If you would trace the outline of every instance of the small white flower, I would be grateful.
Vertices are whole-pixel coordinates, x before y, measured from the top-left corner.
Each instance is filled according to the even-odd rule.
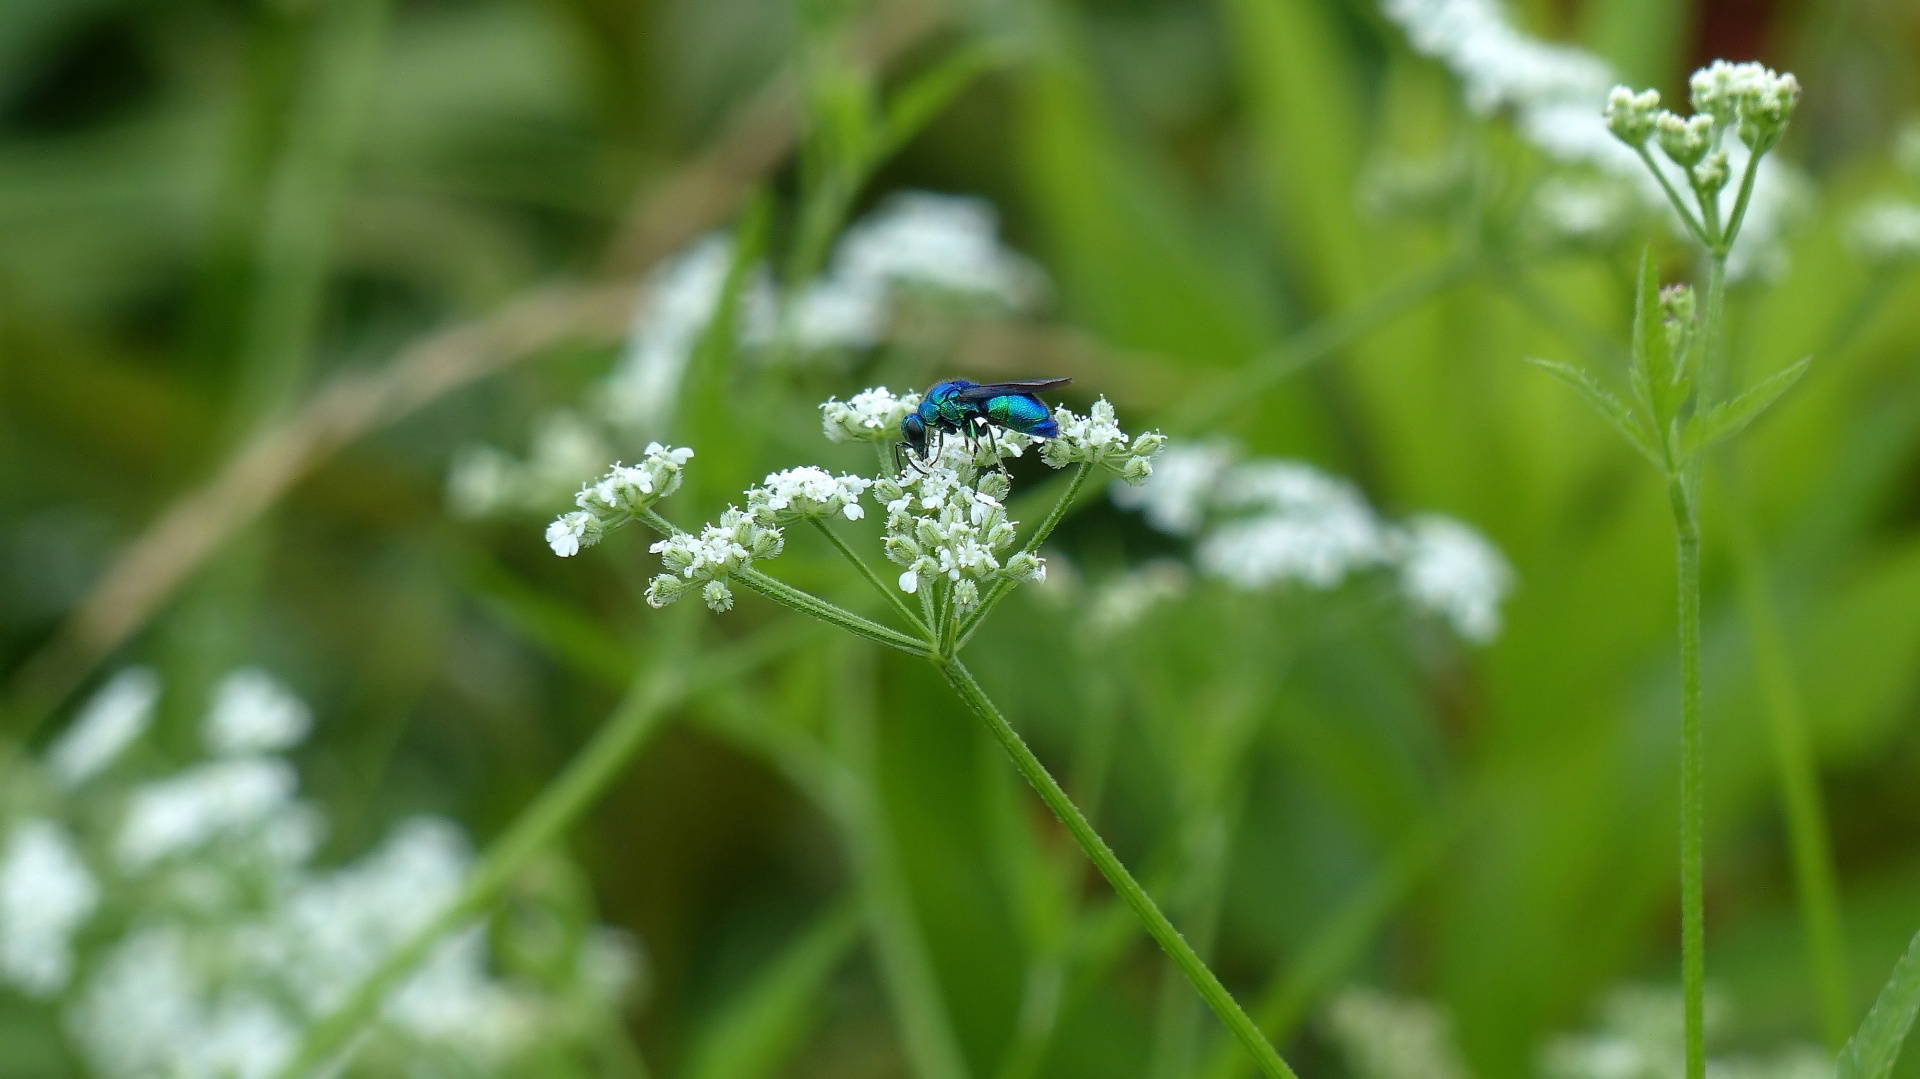
[[[1151,460],[1165,444],[1165,436],[1152,431],[1132,439],[1119,427],[1113,406],[1103,397],[1094,403],[1086,416],[1080,416],[1063,407],[1057,408],[1054,417],[1059,433],[1044,443],[1041,450],[1042,461],[1057,470],[1075,462],[1100,465],[1129,485],[1143,484],[1152,473]]]
[[[92,914],[99,902],[99,889],[63,826],[45,819],[28,819],[17,825],[4,841],[4,858],[0,860],[0,979],[34,996],[48,996],[64,989],[75,967],[71,944],[74,933]]]
[[[129,871],[140,871],[161,860],[227,834],[255,828],[289,805],[297,783],[292,768],[277,758],[242,758],[201,764],[172,778],[143,785],[133,792],[116,846],[118,862]]]
[[[921,395],[916,393],[896,396],[884,386],[866,389],[844,402],[831,398],[821,406],[824,433],[830,441],[840,442],[859,441],[888,443],[897,437],[902,420],[920,404]]]
[[[583,547],[592,545],[597,539],[594,517],[585,511],[574,511],[562,515],[549,524],[545,533],[545,540],[558,557],[571,557],[579,552]]]
[[[93,697],[48,753],[48,768],[56,780],[65,787],[75,787],[107,768],[150,724],[161,687],[152,670],[138,666],[119,673]]]
[[[748,511],[782,522],[841,515],[850,520],[860,520],[864,515],[864,508],[858,502],[873,482],[848,473],[837,477],[812,465],[769,474],[762,485],[747,492]]]
[[[270,675],[258,668],[246,668],[232,672],[217,686],[214,703],[202,734],[207,747],[219,757],[279,752],[299,744],[311,730],[312,714],[306,704]]]
[[[1385,533],[1369,506],[1354,487],[1302,463],[1279,461],[1256,461],[1234,467],[1222,478],[1215,505],[1226,511],[1253,511],[1253,515],[1231,519],[1201,538],[1195,554],[1201,571],[1245,590],[1297,582],[1318,589],[1333,588],[1355,571],[1384,562],[1389,557]]]
[[[1513,572],[1495,546],[1470,527],[1452,519],[1434,514],[1411,518],[1400,541],[1399,566],[1401,588],[1409,601],[1444,618],[1464,639],[1485,644],[1498,635],[1501,627],[1500,605],[1513,586]]]
[[[668,572],[654,577],[645,597],[650,606],[661,608],[677,600],[698,585],[708,606],[718,613],[731,608],[732,596],[724,582],[732,574],[750,566],[754,561],[777,557],[784,548],[783,530],[771,525],[771,514],[728,508],[717,523],[705,525],[700,534],[678,533],[651,544],[650,551],[659,555]]]
[[[898,586],[903,593],[910,594],[918,593],[918,567],[910,567],[899,575]]]

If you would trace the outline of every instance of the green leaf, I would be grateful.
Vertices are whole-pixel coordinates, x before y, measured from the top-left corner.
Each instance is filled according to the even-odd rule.
[[[856,906],[844,902],[825,913],[811,928],[729,1001],[699,1035],[685,1072],[687,1079],[751,1079],[776,1073],[802,1042],[811,1027],[826,983],[854,944],[859,924]]]
[[[1646,430],[1624,403],[1604,387],[1588,372],[1572,365],[1530,357],[1528,362],[1548,372],[1575,389],[1629,444],[1664,473],[1669,471],[1667,462]]]
[[[1658,272],[1649,246],[1643,249],[1638,276],[1631,353],[1631,377],[1636,394],[1654,418],[1656,427],[1663,427],[1671,422],[1685,399],[1687,388],[1677,369],[1661,311]]]
[[[1915,935],[1859,1029],[1843,1050],[1838,1061],[1837,1079],[1886,1079],[1891,1073],[1909,1030],[1920,1007],[1920,934]]]
[[[977,44],[957,49],[927,70],[916,75],[892,95],[885,109],[880,157],[895,153],[942,112],[981,75],[1005,63],[1009,55],[1006,49],[984,44]]]
[[[1813,357],[1809,356],[1776,373],[1733,399],[1720,403],[1695,416],[1688,422],[1683,451],[1690,457],[1741,431],[1792,387],[1810,366]]]

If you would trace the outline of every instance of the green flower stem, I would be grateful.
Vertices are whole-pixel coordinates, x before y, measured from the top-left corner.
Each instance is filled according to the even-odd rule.
[[[768,598],[802,613],[832,624],[876,643],[917,656],[929,655],[929,643],[909,637],[897,631],[864,618],[770,576],[749,566],[731,574],[729,578]],[[664,535],[673,536],[680,531],[657,512],[649,508],[637,511],[634,517]]]
[[[818,529],[832,544],[913,628],[918,629],[923,637],[931,636],[929,629],[904,601],[897,589],[889,587],[884,581],[833,529],[824,519],[814,518],[813,522]]]
[[[1762,153],[1751,153],[1745,168],[1734,208],[1729,218],[1722,247],[1714,253],[1723,261],[1730,252],[1731,247],[1740,230],[1749,206]]]
[[[1845,942],[1826,817],[1814,757],[1807,740],[1805,711],[1775,601],[1768,586],[1764,555],[1743,492],[1737,484],[1724,484],[1734,559],[1741,586],[1741,601],[1755,666],[1770,725],[1800,909],[1824,1039],[1837,1052],[1850,1037],[1854,1014],[1849,1000]]]
[[[1704,1079],[1704,959],[1703,836],[1704,825],[1703,750],[1700,708],[1700,537],[1696,514],[1683,479],[1676,476],[1668,484],[1677,540],[1678,599],[1682,694],[1681,830],[1682,972],[1683,976],[1686,1079]]]
[[[606,788],[653,733],[667,708],[685,696],[689,686],[674,663],[663,663],[639,679],[602,729],[568,766],[491,846],[481,862],[469,873],[456,897],[365,977],[350,996],[330,1014],[308,1028],[295,1054],[275,1073],[276,1079],[304,1079],[340,1052],[368,1024],[393,990],[429,955],[446,934],[479,916],[532,858],[552,846]]]
[[[1637,154],[1657,181],[1692,234],[1705,246],[1711,250],[1715,247],[1714,239],[1709,236],[1702,223],[1672,186],[1665,174],[1654,160],[1643,144],[1635,148]]]
[[[1247,1015],[1106,844],[958,659],[946,656],[932,661],[962,700],[999,740],[1013,762],[1145,927],[1270,1079],[1298,1079]]]
[[[1069,479],[1068,485],[1047,516],[1021,549],[1026,553],[1035,555],[1063,518],[1078,496],[1095,465],[1082,461]],[[951,641],[951,647],[943,650],[943,654],[951,655],[963,647],[1001,599],[1014,588],[1014,582],[1003,578],[995,583],[975,610],[961,621]]]

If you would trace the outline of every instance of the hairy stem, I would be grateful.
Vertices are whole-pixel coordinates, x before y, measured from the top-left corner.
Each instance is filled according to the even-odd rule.
[[[924,636],[931,636],[929,629],[914,611],[909,608],[897,590],[888,586],[884,581],[833,529],[825,520],[815,518],[814,523],[818,529],[847,560],[854,566],[875,590],[882,595],[905,621]]]
[[[918,640],[862,617],[748,566],[731,574],[731,579],[767,598],[807,615],[829,623],[876,643],[917,656],[928,655],[928,642]],[[663,535],[672,536],[680,531],[656,511],[649,508],[637,511],[634,517]]]
[[[1258,1028],[1102,839],[958,659],[947,657],[932,661],[956,693],[997,738],[1020,771],[1150,933],[1270,1079],[1298,1079],[1263,1036]]]
[[[1687,1079],[1705,1079],[1704,1053],[1703,754],[1700,707],[1700,537],[1696,515],[1683,478],[1670,479],[1669,491],[1677,541],[1678,602],[1682,695],[1681,794],[1681,883],[1685,1058]]]
[[[1676,211],[1695,238],[1710,250],[1716,245],[1702,224],[1685,202],[1645,147],[1641,145],[1635,148],[1639,157],[1658,182]]]

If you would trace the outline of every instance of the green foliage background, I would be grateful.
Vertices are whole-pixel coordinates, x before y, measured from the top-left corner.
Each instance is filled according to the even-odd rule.
[[[1587,361],[1593,341],[1625,342],[1641,230],[1595,249],[1545,249],[1512,236],[1512,204],[1540,165],[1509,131],[1466,114],[1454,83],[1363,0],[1090,0],[952,12],[880,78],[896,88],[972,41],[990,42],[995,61],[857,191],[857,209],[903,187],[984,194],[1058,287],[1045,323],[1079,330],[1075,393],[1112,395],[1130,429],[1179,422],[1169,408],[1211,380],[1469,250],[1485,256],[1460,280],[1211,425],[1263,453],[1302,457],[1355,480],[1389,513],[1439,510],[1475,524],[1505,550],[1519,578],[1500,640],[1479,651],[1380,615],[1363,595],[1302,604],[1181,605],[1126,642],[1085,645],[1071,610],[1018,594],[969,650],[971,667],[1047,760],[1065,768],[1087,723],[1113,724],[1116,768],[1096,821],[1179,915],[1176,820],[1231,769],[1181,761],[1224,716],[1253,714],[1243,815],[1227,856],[1214,966],[1244,1000],[1324,945],[1338,914],[1436,831],[1442,846],[1331,976],[1444,1001],[1478,1075],[1522,1076],[1547,1033],[1576,1026],[1609,985],[1677,980],[1677,710],[1672,549],[1660,480],[1528,356]],[[34,722],[21,673],[122,547],[256,431],[338,375],[385,365],[409,341],[557,282],[608,279],[604,254],[629,207],[720,134],[730,112],[853,8],[763,0],[15,1],[0,6],[0,657],[15,679],[10,736]],[[626,1019],[657,1075],[902,1076],[923,1060],[845,903],[874,844],[891,852],[964,1066],[992,1076],[1014,1046],[1030,960],[1050,942],[1048,886],[1102,907],[1099,880],[1045,869],[1077,856],[929,670],[820,632],[744,677],[692,694],[568,839],[602,919],[639,934],[650,986]],[[476,437],[521,447],[536,413],[572,400],[612,362],[613,345],[555,347],[343,449],[217,554],[95,676],[136,659],[163,672],[165,730],[184,747],[214,679],[238,662],[266,665],[312,701],[321,724],[300,758],[304,788],[331,812],[328,858],[355,856],[405,812],[445,811],[485,841],[514,818],[613,709],[630,669],[792,620],[750,596],[724,618],[637,602],[650,563],[636,534],[564,563],[544,549],[537,517],[473,524],[444,511],[448,454]],[[1920,103],[1920,14],[1908,4],[1531,1],[1513,11],[1531,31],[1588,45],[1633,79],[1677,95],[1691,66],[1720,54],[1796,71],[1807,95],[1784,150],[1816,186],[1781,279],[1732,291],[1737,384],[1812,353],[1811,373],[1743,442],[1738,456],[1830,816],[1856,1022],[1920,921],[1920,280],[1858,263],[1842,241],[1849,213],[1871,194],[1910,188],[1892,160],[1897,131]],[[1733,1044],[1822,1039],[1754,649],[1711,480],[1707,504],[1708,976],[1736,1004]],[[953,353],[895,348],[849,369],[714,367],[677,434],[700,452],[668,515],[690,525],[769,469],[866,463],[814,435],[819,399],[953,373]],[[1163,959],[1125,930],[1112,972],[1074,983],[1040,1076],[1140,1075],[1153,1054]],[[1453,155],[1480,170],[1436,212],[1380,214],[1358,195],[1380,162]],[[1065,523],[1056,545],[1094,576],[1154,552],[1138,524],[1099,501]],[[48,1014],[0,994],[0,1074],[70,1075]],[[874,782],[874,804],[845,812],[811,790],[793,738],[816,735]],[[823,544],[797,539],[777,572],[839,596],[859,587]],[[766,173],[775,251],[790,248],[805,176],[788,162]],[[1280,1048],[1304,1075],[1339,1073],[1311,1021]],[[1039,347],[997,362],[1047,368],[1060,355]],[[871,746],[846,733],[849,715],[871,717]],[[1666,277],[1689,273],[1685,250],[1667,245]]]

